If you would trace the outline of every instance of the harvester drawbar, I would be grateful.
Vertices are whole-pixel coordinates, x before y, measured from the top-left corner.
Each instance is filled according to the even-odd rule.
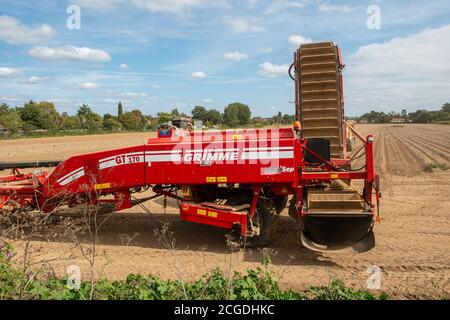
[[[229,229],[242,244],[257,246],[266,245],[276,234],[278,217],[287,206],[289,214],[302,228],[302,244],[315,251],[335,250],[351,247],[361,252],[371,249],[374,244],[373,228],[376,217],[375,210],[379,205],[378,177],[374,172],[373,136],[363,137],[345,124],[342,82],[342,63],[339,48],[330,42],[303,45],[297,52],[289,75],[295,80],[296,110],[297,120],[293,128],[213,131],[189,130],[173,127],[160,129],[157,138],[152,138],[144,145],[75,156],[60,163],[50,172],[36,170],[32,173],[20,173],[19,169],[32,167],[36,164],[0,164],[1,169],[13,169],[12,175],[0,177],[0,208],[4,212],[41,210],[48,213],[62,206],[114,204],[116,212],[127,209],[138,203],[133,194],[151,188],[156,195],[178,199],[181,220]],[[352,130],[354,135],[361,140],[360,149],[349,155],[346,130]],[[354,168],[354,161],[363,157],[361,168]]]

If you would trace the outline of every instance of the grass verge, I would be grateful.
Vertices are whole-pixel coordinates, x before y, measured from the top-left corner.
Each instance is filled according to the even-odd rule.
[[[179,280],[164,280],[156,276],[129,275],[125,281],[111,281],[104,279],[95,283],[93,298],[97,300],[195,300],[199,299],[228,300],[310,300],[314,299],[325,300],[369,300],[388,299],[387,295],[383,294],[376,296],[368,292],[347,288],[340,280],[334,280],[326,287],[312,287],[307,290],[298,292],[290,290],[281,290],[270,268],[269,262],[256,269],[249,269],[243,274],[236,272],[230,277],[225,276],[224,272],[218,269],[206,274],[196,281],[185,283]],[[0,249],[0,299],[67,300],[86,300],[90,297],[91,287],[91,282],[83,282],[76,288],[70,285],[67,278],[57,278],[50,273],[40,272],[24,274],[13,267],[12,261],[14,254],[13,248],[7,245]]]

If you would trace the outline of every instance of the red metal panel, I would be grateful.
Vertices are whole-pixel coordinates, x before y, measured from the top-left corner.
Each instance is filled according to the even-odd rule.
[[[209,208],[204,206],[198,205],[191,203],[184,202],[180,204],[180,216],[182,220],[194,222],[223,228],[228,229],[232,229],[235,224],[239,224],[241,228],[241,235],[245,236],[247,225],[247,212],[235,212],[218,210],[214,208]]]
[[[229,183],[268,183],[285,182],[292,183],[294,171],[294,135],[292,129],[282,129],[278,130],[240,130],[220,132],[210,132],[190,135],[181,141],[160,143],[160,140],[150,140],[146,152],[146,180],[148,184],[160,183],[165,184],[175,183],[180,184],[206,184]]]
[[[49,177],[44,186],[44,194],[46,198],[57,197],[62,194],[91,193],[102,193],[139,187],[145,184],[144,174],[145,156],[145,146],[132,147],[102,152],[83,155],[70,158],[59,165],[52,173]]]

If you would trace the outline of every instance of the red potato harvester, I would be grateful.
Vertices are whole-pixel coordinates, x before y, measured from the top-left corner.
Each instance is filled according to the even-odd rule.
[[[296,120],[294,128],[214,131],[190,130],[170,127],[159,130],[157,138],[150,139],[144,145],[75,156],[62,162],[54,161],[27,163],[1,163],[0,169],[12,169],[12,175],[0,177],[0,209],[6,212],[17,210],[21,211],[38,210],[49,212],[62,205],[74,206],[85,204],[113,203],[115,211],[127,209],[148,199],[135,199],[132,194],[150,188],[158,195],[178,199],[181,220],[230,229],[236,238],[247,245],[259,246],[266,245],[276,234],[278,216],[287,206],[291,217],[301,224],[302,242],[307,248],[320,251],[335,250],[351,247],[360,252],[370,250],[375,244],[373,228],[376,219],[374,210],[379,208],[379,179],[374,170],[374,138],[370,136],[364,138],[345,122],[342,73],[343,67],[339,48],[331,42],[302,45],[296,53],[289,74],[295,82]],[[21,174],[18,169],[56,166],[51,172]],[[350,154],[353,143],[348,142],[349,131],[362,142],[359,150]],[[362,167],[354,169],[353,162],[364,157]],[[359,191],[351,180],[361,180]]]

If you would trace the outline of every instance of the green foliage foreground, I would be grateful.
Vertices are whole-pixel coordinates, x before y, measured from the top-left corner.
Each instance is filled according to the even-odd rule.
[[[95,283],[92,291],[90,282],[83,282],[79,289],[70,289],[67,285],[67,279],[54,277],[43,272],[25,274],[13,267],[11,260],[14,256],[12,247],[4,246],[0,251],[0,299],[67,300],[85,300],[89,299],[106,300],[193,300],[202,299],[225,300],[300,300],[309,299],[332,300],[365,300],[388,299],[384,294],[377,297],[368,292],[360,291],[345,287],[341,281],[333,280],[328,287],[314,287],[302,292],[289,291],[281,290],[268,264],[254,270],[249,269],[243,274],[236,272],[231,276],[227,277],[222,271],[218,269],[204,275],[198,280],[189,283],[185,283],[179,280],[163,280],[156,276],[129,275],[125,281],[111,281],[104,279]]]

